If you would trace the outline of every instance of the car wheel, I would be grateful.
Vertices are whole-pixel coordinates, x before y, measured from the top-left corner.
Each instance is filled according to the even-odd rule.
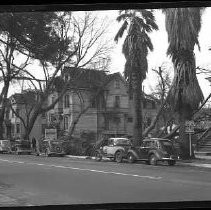
[[[123,158],[122,156],[122,152],[118,151],[119,152],[116,152],[115,156],[115,160],[117,163],[121,163]]]
[[[156,155],[152,154],[151,156],[150,154],[149,161],[150,165],[157,165],[157,159]]]
[[[127,159],[129,163],[134,163],[135,161],[135,156],[131,153],[130,152],[127,156]]]
[[[174,166],[176,163],[176,161],[174,160],[169,160],[168,163],[169,166]]]
[[[95,154],[95,160],[97,161],[101,161],[102,159],[102,154],[101,156],[100,152],[96,151]]]

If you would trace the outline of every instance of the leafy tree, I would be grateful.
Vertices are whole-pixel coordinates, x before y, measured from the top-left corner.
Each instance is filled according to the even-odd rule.
[[[61,44],[53,30],[51,23],[56,17],[54,13],[44,14],[46,13],[0,13],[0,65],[1,63],[0,72],[0,81],[3,86],[0,95],[0,102],[1,106],[0,113],[0,130],[2,130],[3,123],[4,119],[6,102],[10,85],[15,79],[19,79],[24,75],[24,70],[29,63],[30,58],[42,58],[46,60],[50,58],[46,55],[49,55],[49,51],[54,54],[57,50],[57,46]],[[17,58],[18,56],[25,60],[24,62],[20,62]],[[0,137],[2,137],[2,133],[0,133]]]
[[[123,45],[122,51],[126,59],[125,67],[124,72],[125,77],[129,84],[129,94],[133,101],[133,132],[134,144],[137,145],[141,144],[142,134],[143,119],[142,112],[142,85],[143,81],[146,77],[146,74],[148,70],[148,65],[147,58],[148,52],[153,50],[153,46],[150,38],[148,34],[154,30],[158,30],[152,10],[141,9],[143,10],[121,10],[117,19],[118,22],[124,21],[118,32],[115,37],[115,41],[117,41],[123,37],[124,32],[128,31]]]
[[[198,109],[199,105],[203,100],[203,94],[197,80],[196,74],[196,70],[194,50],[195,45],[199,45],[198,46],[200,50],[198,36],[201,26],[201,17],[203,9],[198,7],[195,8],[172,8],[164,9],[163,11],[166,17],[166,28],[168,35],[168,40],[169,44],[168,48],[167,53],[171,58],[174,66],[174,77],[172,85],[169,94],[169,101],[174,110],[178,115],[180,127],[179,131],[180,139],[182,142],[182,146],[183,158],[190,158],[189,149],[189,142],[186,134],[185,133],[185,121],[190,120],[194,111]]]

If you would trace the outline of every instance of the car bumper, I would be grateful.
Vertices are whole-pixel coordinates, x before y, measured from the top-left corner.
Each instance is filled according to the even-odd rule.
[[[178,156],[171,156],[169,157],[164,157],[159,160],[161,160],[165,161],[174,160],[179,160],[181,158]]]
[[[33,151],[31,150],[23,150],[17,149],[16,152],[23,153],[31,153]]]

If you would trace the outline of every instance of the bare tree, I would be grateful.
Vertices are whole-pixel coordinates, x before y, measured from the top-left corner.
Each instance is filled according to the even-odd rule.
[[[84,18],[77,17],[73,17],[71,12],[59,12],[58,15],[59,19],[53,23],[55,31],[60,39],[61,45],[56,54],[52,55],[52,59],[48,61],[39,58],[40,65],[42,68],[43,79],[38,79],[34,74],[34,73],[28,70],[24,71],[24,75],[26,76],[21,78],[27,80],[38,94],[37,102],[30,115],[27,126],[25,130],[24,138],[28,138],[31,131],[38,116],[43,113],[48,111],[54,107],[67,91],[67,89],[77,92],[77,88],[73,84],[76,78],[73,78],[66,82],[62,79],[61,74],[64,66],[66,65],[78,67],[90,67],[97,63],[101,63],[102,59],[107,61],[98,66],[100,70],[104,70],[108,67],[109,61],[109,54],[111,49],[108,44],[108,40],[106,40],[105,35],[106,25],[104,25],[104,19],[99,26],[95,26],[97,19],[96,17],[92,17],[92,13],[85,13]],[[53,102],[49,104],[47,100],[50,94],[54,92],[58,92],[57,96]],[[80,116],[86,111],[81,110]],[[105,42],[102,42],[102,38],[104,38]],[[80,76],[79,72],[78,76]]]
[[[111,45],[113,40],[107,38],[110,21],[109,23],[106,18],[102,19],[98,18],[93,12],[83,12],[83,14],[79,16],[77,13],[73,13],[72,22],[73,26],[75,30],[74,39],[76,41],[78,50],[73,59],[71,65],[82,68],[92,68],[100,70],[108,70],[110,62],[110,53],[113,48]]]

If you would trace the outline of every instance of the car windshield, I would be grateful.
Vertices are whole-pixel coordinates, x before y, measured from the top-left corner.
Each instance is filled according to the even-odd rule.
[[[129,139],[119,138],[121,139],[114,139],[114,145],[131,145],[131,143]]]
[[[10,141],[8,140],[1,140],[1,144],[4,146],[9,146],[10,145]]]
[[[160,144],[165,148],[172,148],[173,146],[172,142],[168,140],[164,140],[160,141]]]

